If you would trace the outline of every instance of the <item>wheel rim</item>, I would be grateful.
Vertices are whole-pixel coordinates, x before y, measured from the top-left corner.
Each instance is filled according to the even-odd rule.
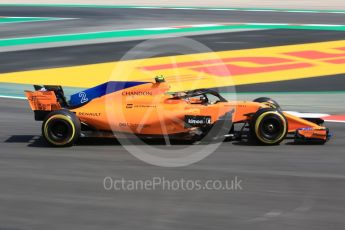
[[[71,127],[70,126],[66,121],[62,120],[54,120],[56,121],[52,121],[50,125],[50,128],[48,129],[51,136],[55,141],[61,142],[69,139],[71,131]]]
[[[284,136],[286,135],[287,129],[287,123],[283,115],[281,114],[277,111],[268,111],[263,113],[257,118],[255,126],[255,130],[256,136],[262,143],[269,144],[274,144],[278,143],[283,140]]]
[[[282,135],[282,130],[283,132],[281,121],[279,118],[275,117],[268,117],[263,119],[260,125],[260,132],[261,134],[265,139],[273,141],[277,139]]]
[[[61,115],[55,115],[47,120],[47,121],[44,128],[44,135],[48,142],[49,142],[55,145],[62,146],[68,144],[73,140],[75,133],[75,129],[73,124],[71,120],[65,116]]]

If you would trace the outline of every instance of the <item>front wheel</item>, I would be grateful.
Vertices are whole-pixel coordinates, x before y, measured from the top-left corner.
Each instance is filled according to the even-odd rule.
[[[269,108],[264,108],[266,109],[261,109],[256,112],[251,119],[250,124],[250,133],[253,140],[260,144],[267,145],[277,145],[284,140],[287,134],[288,130],[288,124],[287,120],[283,114],[277,110]]]
[[[78,118],[77,118],[75,114],[67,110],[58,110],[50,113],[45,119],[42,125],[42,135],[44,139],[49,145],[57,147],[61,147],[72,146],[76,142],[80,135],[80,122]]]

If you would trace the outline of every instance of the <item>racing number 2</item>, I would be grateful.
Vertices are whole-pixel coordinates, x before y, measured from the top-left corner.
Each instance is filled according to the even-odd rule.
[[[88,100],[87,96],[85,92],[80,92],[79,94],[80,102],[83,103],[87,102]]]

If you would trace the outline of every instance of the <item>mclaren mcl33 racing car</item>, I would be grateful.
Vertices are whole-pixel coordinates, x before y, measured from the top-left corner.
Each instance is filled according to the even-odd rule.
[[[35,120],[42,121],[42,136],[49,145],[56,146],[71,146],[81,137],[109,137],[122,138],[128,135],[134,135],[140,138],[159,138],[166,137],[187,140],[200,140],[206,136],[217,138],[221,136],[237,140],[246,139],[262,145],[277,145],[286,138],[292,138],[296,141],[306,143],[315,143],[324,144],[329,138],[329,130],[323,126],[323,120],[319,118],[298,117],[289,113],[282,111],[278,103],[269,98],[259,98],[253,101],[228,101],[215,91],[207,89],[203,89],[173,93],[168,93],[170,87],[161,77],[157,77],[153,82],[117,82],[111,81],[72,95],[67,101],[61,86],[34,86],[35,91],[26,91],[26,96],[35,115]]]

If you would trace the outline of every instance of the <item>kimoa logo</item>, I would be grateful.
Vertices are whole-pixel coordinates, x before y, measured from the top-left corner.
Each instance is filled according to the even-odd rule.
[[[126,91],[122,92],[122,95],[125,96],[151,96],[153,95],[152,92],[148,91]]]
[[[211,124],[211,119],[209,118],[201,118],[197,119],[193,118],[188,118],[187,122],[190,124]]]
[[[199,120],[191,119],[192,118],[188,119],[188,123],[193,124],[204,124],[204,120]]]
[[[211,117],[207,116],[192,116],[186,115],[186,120],[184,121],[188,124],[193,125],[199,125],[212,124],[212,122]]]

